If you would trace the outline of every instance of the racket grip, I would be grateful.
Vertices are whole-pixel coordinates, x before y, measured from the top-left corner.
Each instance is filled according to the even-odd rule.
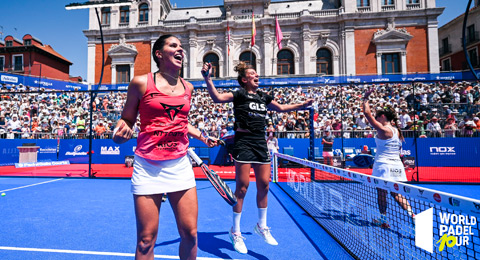
[[[187,152],[190,157],[196,162],[196,164],[200,166],[203,162],[194,151],[192,148],[188,148]]]
[[[208,71],[204,71],[202,70],[201,72],[203,77],[207,77],[209,75],[209,71],[207,70]]]

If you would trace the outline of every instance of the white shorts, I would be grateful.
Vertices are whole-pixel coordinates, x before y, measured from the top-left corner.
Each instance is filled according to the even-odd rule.
[[[177,159],[159,161],[146,159],[136,155],[135,154],[134,169],[131,180],[131,190],[134,195],[147,195],[167,193],[185,190],[192,188],[196,186],[195,178],[191,162],[188,155]]]
[[[331,151],[323,151],[322,154],[323,157],[333,157],[333,152]]]
[[[402,182],[407,181],[405,170],[403,163],[401,161],[397,162],[387,162],[389,163],[381,162],[375,162],[373,167],[372,176],[384,178],[393,181],[397,181]]]

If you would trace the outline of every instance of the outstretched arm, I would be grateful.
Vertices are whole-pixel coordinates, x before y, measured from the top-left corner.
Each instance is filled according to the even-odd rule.
[[[210,63],[204,63],[201,72],[204,78],[207,85],[207,89],[210,95],[215,103],[223,103],[232,102],[233,100],[233,94],[229,92],[227,93],[219,93],[214,85],[212,80],[210,76],[210,70],[212,66]]]
[[[287,112],[296,110],[300,110],[305,109],[310,106],[313,102],[313,99],[309,99],[305,101],[305,102],[297,104],[279,104],[278,102],[274,101],[271,102],[268,106],[269,109],[279,112]]]
[[[373,89],[369,89],[365,94],[363,98],[363,105],[362,103],[363,112],[367,120],[370,124],[374,128],[378,131],[378,135],[380,138],[387,137],[385,138],[390,138],[393,134],[390,129],[384,126],[379,122],[378,122],[372,114],[368,99],[368,98],[373,91]]]

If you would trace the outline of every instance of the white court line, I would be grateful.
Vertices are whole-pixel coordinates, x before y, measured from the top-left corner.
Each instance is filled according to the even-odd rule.
[[[10,247],[0,246],[0,250],[20,251],[39,252],[59,253],[76,254],[92,255],[115,256],[120,256],[133,257],[136,255],[132,253],[105,252],[95,251],[72,250],[51,249],[33,248],[14,247]],[[179,259],[179,256],[159,255],[155,255],[154,258],[167,259]],[[198,257],[196,258],[202,260],[224,260],[221,258]],[[238,259],[232,259],[235,260],[240,260]]]
[[[29,185],[19,187],[10,189],[2,190],[0,192],[3,192],[15,190],[28,187],[39,185],[52,182],[62,180],[65,178],[58,178],[60,179],[56,179],[52,180],[39,183],[37,183]]]

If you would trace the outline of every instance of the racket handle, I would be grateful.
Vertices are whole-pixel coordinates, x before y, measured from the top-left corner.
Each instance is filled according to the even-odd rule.
[[[190,157],[196,162],[196,164],[200,166],[200,165],[204,163],[203,162],[194,151],[192,148],[188,148],[187,152]]]

